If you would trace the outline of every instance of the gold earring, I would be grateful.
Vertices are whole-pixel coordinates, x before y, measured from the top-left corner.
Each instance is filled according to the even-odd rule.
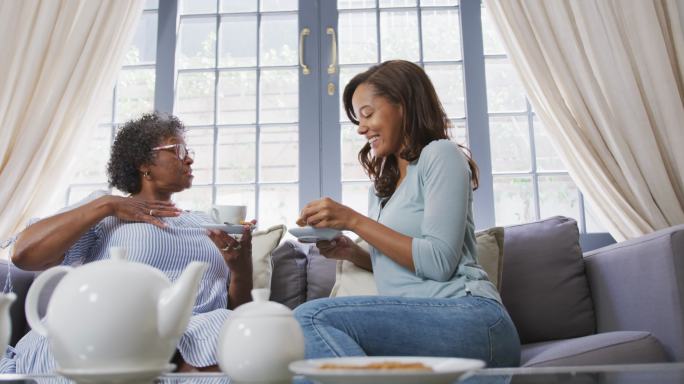
[[[148,179],[151,179],[150,171],[145,171],[143,174],[144,177]]]

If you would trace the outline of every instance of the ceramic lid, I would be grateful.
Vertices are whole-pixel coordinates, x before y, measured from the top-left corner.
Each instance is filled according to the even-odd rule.
[[[231,317],[264,317],[285,316],[289,317],[293,316],[291,310],[285,305],[271,301],[269,301],[270,293],[270,289],[252,289],[251,294],[253,301],[242,305],[233,311]]]

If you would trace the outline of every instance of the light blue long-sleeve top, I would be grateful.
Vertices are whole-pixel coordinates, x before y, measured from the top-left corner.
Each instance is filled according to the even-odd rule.
[[[464,153],[456,144],[448,140],[436,140],[424,147],[419,158],[408,165],[406,176],[383,207],[381,198],[377,197],[372,187],[369,193],[369,216],[383,225],[412,238],[412,256],[416,272],[406,269],[373,247],[370,251],[374,274],[379,294],[390,296],[448,298],[464,296],[468,293],[501,301],[497,288],[490,282],[486,273],[478,263],[472,209],[471,173]]]

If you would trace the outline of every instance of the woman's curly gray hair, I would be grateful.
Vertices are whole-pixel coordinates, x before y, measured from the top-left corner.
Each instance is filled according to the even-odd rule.
[[[142,184],[141,179],[140,166],[151,163],[154,155],[152,149],[170,137],[183,136],[185,132],[185,127],[179,119],[172,115],[154,112],[145,114],[138,119],[126,122],[118,132],[111,148],[111,153],[107,168],[109,185],[129,194],[134,194],[140,192]]]

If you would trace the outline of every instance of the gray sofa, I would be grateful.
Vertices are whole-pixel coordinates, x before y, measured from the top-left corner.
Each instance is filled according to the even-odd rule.
[[[555,366],[684,361],[684,224],[637,238],[582,254],[579,244],[579,234],[574,220],[562,217],[554,217],[542,221],[505,228],[502,292],[503,301],[518,329],[523,346],[521,362],[525,366]],[[314,246],[310,249],[292,242],[284,242],[273,253],[272,299],[293,308],[305,301],[329,295],[335,279],[335,262],[321,257]],[[34,275],[12,267],[12,282],[19,299],[11,309],[13,330],[11,344],[15,343],[29,329],[23,314],[23,300]],[[8,270],[5,263],[0,268],[0,278],[4,279]]]

